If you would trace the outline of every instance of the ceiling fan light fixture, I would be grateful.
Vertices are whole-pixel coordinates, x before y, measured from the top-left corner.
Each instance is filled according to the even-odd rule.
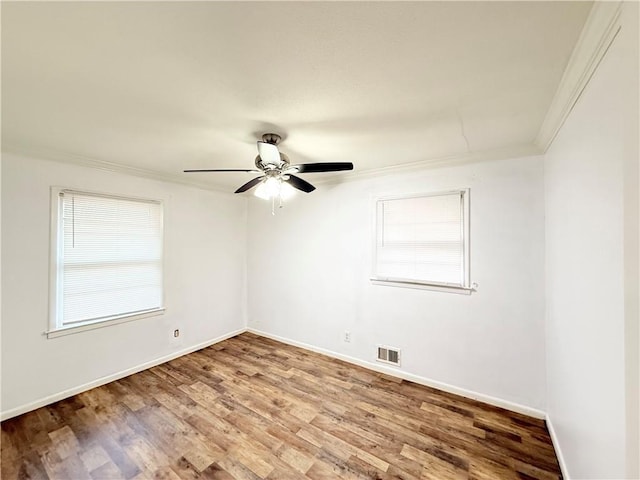
[[[255,191],[255,196],[265,200],[270,200],[278,195],[280,190],[280,183],[277,178],[273,177],[267,177],[259,184]]]
[[[295,196],[296,192],[295,188],[293,188],[290,184],[286,182],[282,182],[281,187],[280,194],[280,198],[281,196],[282,200],[287,200]]]
[[[281,178],[272,176],[263,180],[255,190],[255,196],[262,199],[267,200],[277,199],[286,200],[292,197],[295,193],[295,189]]]
[[[314,191],[315,187],[304,179],[294,174],[307,173],[334,172],[352,170],[354,165],[350,162],[320,162],[291,165],[287,155],[279,151],[278,145],[282,139],[280,135],[273,133],[264,133],[261,141],[257,142],[258,155],[254,161],[256,169],[196,169],[184,170],[185,173],[206,172],[253,172],[262,174],[240,186],[234,193],[243,193],[257,186],[255,196],[266,200],[270,200],[272,204],[272,214],[275,215],[276,202],[281,209],[285,200],[291,198],[297,190],[307,193]]]

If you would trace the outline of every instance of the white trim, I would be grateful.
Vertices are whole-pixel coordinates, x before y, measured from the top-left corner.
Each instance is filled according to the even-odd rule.
[[[463,231],[463,245],[464,249],[463,256],[463,270],[465,278],[463,288],[468,289],[468,294],[475,290],[476,285],[471,282],[471,247],[470,249],[471,240],[470,236],[471,230],[471,223],[470,188],[466,188],[461,198],[462,206],[462,220],[461,220]]]
[[[251,333],[328,356],[375,371],[430,387],[502,408],[521,414],[540,419],[545,419],[546,414],[544,411],[487,395],[458,387],[416,375],[400,370],[396,367],[390,367],[372,362],[366,361],[329,350],[275,335],[249,327],[247,331]]]
[[[418,289],[442,292],[466,295],[471,295],[472,292],[476,291],[476,287],[470,287],[443,285],[425,283],[421,283],[412,281],[390,280],[377,278],[374,277],[369,279],[373,285],[397,287]]]
[[[620,13],[623,3],[622,1],[608,2],[600,1],[594,3],[586,23],[577,42],[536,139],[535,143],[544,153],[548,149],[578,100],[620,29]]]
[[[61,209],[61,203],[58,198],[63,189],[56,187],[51,187],[50,192],[50,222],[49,277],[49,282],[48,286],[49,292],[49,314],[47,322],[49,331],[57,328],[57,319],[59,316],[58,306],[62,304],[62,289],[58,287],[62,282],[58,265],[63,253],[62,229],[59,228],[59,221],[62,216]]]
[[[432,197],[448,195],[468,195],[469,191],[468,187],[463,188],[456,188],[434,191],[421,191],[406,193],[390,195],[372,196],[375,202],[381,201],[409,199],[427,197]]]
[[[372,195],[370,199],[371,207],[373,212],[371,229],[373,233],[371,269],[372,273],[370,280],[373,285],[420,289],[469,295],[476,290],[477,285],[471,283],[470,258],[470,187],[443,190],[389,195]],[[380,202],[409,199],[444,196],[457,195],[460,199],[460,217],[462,241],[463,245],[461,270],[462,274],[461,284],[447,283],[440,283],[432,281],[407,278],[397,278],[378,276],[377,272],[379,243],[381,239],[381,233],[378,228],[382,221],[380,217]]]
[[[544,152],[536,145],[531,143],[475,152],[464,153],[427,159],[406,163],[362,170],[356,170],[347,173],[343,172],[338,176],[328,176],[324,178],[314,178],[314,185],[334,185],[340,183],[389,175],[414,172],[422,170],[457,166],[489,161],[494,161],[523,158],[542,155]]]
[[[545,419],[546,425],[550,435],[559,464],[561,471],[563,479],[568,480],[571,478],[569,474],[568,468],[561,449],[559,440],[555,431],[550,417],[548,413],[545,415]]]
[[[48,339],[79,333],[83,331],[92,330],[109,326],[116,325],[155,316],[163,315],[166,309],[163,307],[152,310],[138,313],[131,313],[121,315],[107,319],[99,319],[78,324],[54,328],[44,333]]]
[[[151,199],[134,196],[128,196],[103,192],[89,191],[58,186],[51,186],[50,191],[50,239],[49,262],[49,309],[48,330],[44,333],[49,339],[127,322],[131,321],[164,314],[165,310],[165,268],[166,256],[164,252],[164,211],[165,203],[163,199]],[[63,237],[64,233],[61,224],[63,213],[62,199],[65,194],[78,195],[143,203],[160,206],[160,237],[162,261],[161,305],[144,311],[125,312],[107,317],[95,318],[64,324],[63,311],[64,292],[62,286],[63,280],[60,266],[64,264],[64,244]]]
[[[81,166],[109,172],[124,174],[153,180],[180,184],[221,193],[232,194],[227,188],[196,181],[191,181],[184,178],[177,174],[170,174],[153,170],[121,164],[65,152],[56,151],[51,149],[37,148],[14,144],[2,144],[2,151],[8,153]]]
[[[395,367],[391,367],[366,361],[301,342],[282,337],[249,327],[240,329],[220,336],[216,338],[158,358],[116,373],[102,377],[97,380],[50,395],[12,409],[0,412],[0,422],[94,388],[142,371],[215,344],[243,333],[248,332],[294,346],[318,353],[375,371],[454,394],[502,408],[518,413],[540,419],[546,419],[563,473],[567,472],[566,467],[548,416],[544,411],[462,388],[402,371]]]
[[[52,187],[52,190],[56,190],[58,195],[62,194],[63,195],[67,194],[72,195],[78,195],[109,199],[152,204],[163,206],[164,202],[162,199],[152,199],[141,197],[102,192],[90,191],[72,188],[61,187]]]
[[[155,359],[122,371],[111,374],[85,384],[62,391],[57,393],[11,409],[9,410],[0,412],[0,420],[3,421],[69,397],[106,384],[125,377],[167,362],[176,358],[189,354],[245,332],[246,328],[243,328],[215,338],[173,353]]]
[[[393,174],[474,163],[485,161],[490,161],[537,156],[545,153],[535,144],[521,144],[502,148],[445,156],[421,160],[414,162],[337,174],[314,178],[313,183],[317,185],[332,185],[344,182]],[[179,174],[171,174],[78,155],[49,149],[31,147],[18,144],[9,144],[3,143],[2,148],[3,152],[87,167],[109,172],[120,173],[160,181],[175,183],[226,194],[232,194],[229,187],[190,180],[185,178]],[[250,199],[254,195],[245,195]]]

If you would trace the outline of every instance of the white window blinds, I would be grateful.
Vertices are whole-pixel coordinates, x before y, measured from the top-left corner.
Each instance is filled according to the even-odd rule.
[[[152,311],[162,308],[163,299],[162,258],[162,205],[158,202],[112,197],[62,190],[59,194],[58,216],[56,300],[56,324],[58,328]]]
[[[468,285],[467,264],[467,228],[465,222],[466,190],[441,194],[378,200],[377,207],[375,266],[375,278],[381,280],[463,287]]]

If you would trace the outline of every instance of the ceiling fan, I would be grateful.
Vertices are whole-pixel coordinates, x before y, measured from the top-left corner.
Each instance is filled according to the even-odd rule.
[[[294,174],[352,170],[354,165],[350,162],[329,162],[311,163],[291,165],[288,157],[277,149],[282,138],[277,134],[267,133],[262,136],[262,141],[257,141],[258,155],[255,160],[256,169],[196,169],[184,170],[185,173],[214,172],[253,172],[262,174],[239,187],[234,193],[243,193],[257,186],[256,196],[274,201],[278,199],[281,207],[283,198],[293,191],[292,187],[307,193],[313,191],[316,187]]]

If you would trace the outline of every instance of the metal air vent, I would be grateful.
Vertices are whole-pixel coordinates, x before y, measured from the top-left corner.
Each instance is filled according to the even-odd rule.
[[[381,362],[387,363],[399,366],[400,364],[400,350],[396,348],[386,346],[378,345],[377,352],[377,360]]]

